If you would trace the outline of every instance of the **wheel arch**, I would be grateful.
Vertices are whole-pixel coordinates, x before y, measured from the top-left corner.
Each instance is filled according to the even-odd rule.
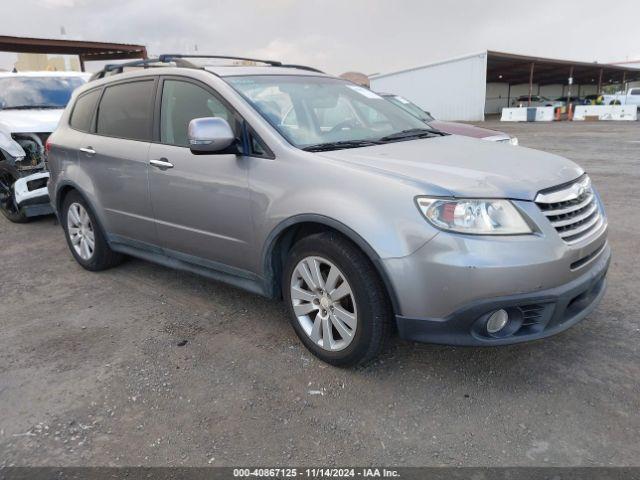
[[[368,242],[352,229],[346,225],[329,217],[316,214],[300,214],[283,221],[274,228],[267,238],[262,255],[262,266],[265,285],[264,290],[270,297],[281,298],[281,284],[282,268],[286,254],[296,241],[309,235],[326,231],[334,231],[353,242],[369,259],[380,277],[384,285],[395,313],[399,313],[397,298],[391,282],[380,258]]]
[[[62,208],[64,201],[68,194],[74,191],[86,202],[95,217],[97,222],[97,226],[105,238],[106,242],[110,247],[109,237],[104,227],[104,222],[94,204],[89,196],[83,193],[82,189],[72,182],[66,181],[57,186],[55,200],[55,213],[61,225],[65,228],[62,224],[63,217],[62,216]]]
[[[92,210],[94,215],[98,216],[94,203],[90,197],[84,193],[82,188],[80,188],[76,183],[66,180],[55,186],[55,193],[54,206],[58,215],[59,215],[65,198],[72,191],[76,191],[87,203]]]

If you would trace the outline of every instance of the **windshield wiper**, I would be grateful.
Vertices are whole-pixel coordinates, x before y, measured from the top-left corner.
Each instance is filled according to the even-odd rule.
[[[390,142],[400,140],[415,138],[423,138],[435,136],[443,136],[447,134],[436,129],[424,128],[415,128],[402,131],[388,135],[379,139],[380,142]]]
[[[4,110],[14,110],[35,109],[61,109],[65,108],[63,106],[49,105],[17,105],[13,106],[6,106],[1,109]]]
[[[341,149],[354,148],[377,145],[380,143],[372,140],[347,140],[345,141],[340,141],[324,143],[315,144],[304,147],[302,150],[313,152],[336,150]]]

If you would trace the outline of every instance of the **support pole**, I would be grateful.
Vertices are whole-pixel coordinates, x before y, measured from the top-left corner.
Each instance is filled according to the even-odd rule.
[[[534,68],[535,64],[533,61],[530,66],[529,88],[528,105],[529,106],[531,106],[531,99],[532,95]]]
[[[567,102],[567,107],[569,107],[571,100],[571,91],[573,80],[574,67],[573,64],[570,68],[568,85]]]
[[[85,64],[84,59],[82,55],[78,55],[79,63],[81,72],[85,72]]]
[[[601,68],[599,72],[599,75],[597,93],[599,95],[601,95],[602,87],[603,72],[603,68]]]

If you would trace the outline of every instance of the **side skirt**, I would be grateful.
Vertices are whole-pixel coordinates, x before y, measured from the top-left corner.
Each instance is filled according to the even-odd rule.
[[[264,296],[269,297],[268,291],[265,287],[265,280],[253,273],[226,265],[168,249],[163,248],[117,235],[108,235],[107,240],[112,250],[171,268],[189,272],[218,281]]]

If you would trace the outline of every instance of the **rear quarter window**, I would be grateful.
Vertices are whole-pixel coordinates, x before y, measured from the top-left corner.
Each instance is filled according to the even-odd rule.
[[[75,129],[85,132],[90,132],[91,130],[93,117],[100,94],[100,90],[94,90],[78,97],[73,108],[70,120],[70,126]]]
[[[154,88],[155,80],[143,80],[114,85],[106,88],[98,109],[96,133],[100,135],[143,141],[151,141],[152,132]]]

